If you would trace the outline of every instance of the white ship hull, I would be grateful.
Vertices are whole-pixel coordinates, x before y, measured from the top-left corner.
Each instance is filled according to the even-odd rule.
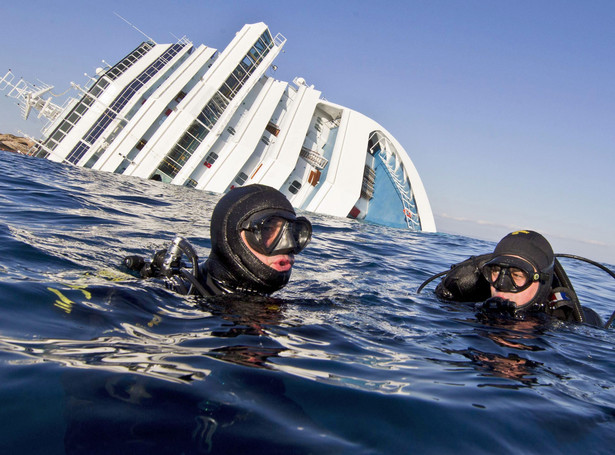
[[[266,25],[259,23],[244,26],[222,53],[203,45],[196,47],[184,39],[173,45],[145,42],[114,66],[100,71],[91,85],[62,111],[46,129],[47,138],[34,150],[37,156],[103,171],[119,173],[222,193],[241,185],[260,183],[280,189],[296,208],[329,215],[361,219],[380,224],[408,228],[419,231],[435,231],[436,227],[426,192],[417,171],[405,150],[381,125],[358,112],[322,99],[319,91],[298,77],[291,84],[273,79],[267,73],[286,40],[280,35],[272,37]]]

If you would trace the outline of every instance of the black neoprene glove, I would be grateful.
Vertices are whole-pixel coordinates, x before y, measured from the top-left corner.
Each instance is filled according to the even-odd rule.
[[[517,307],[515,303],[509,300],[498,297],[491,297],[485,301],[476,305],[476,309],[481,312],[486,314],[507,316],[512,317],[516,315]]]
[[[436,287],[435,292],[438,297],[445,300],[450,300],[460,302],[482,302],[490,297],[490,288],[489,284],[482,274],[481,269],[494,255],[491,253],[478,256],[473,256],[462,262],[452,266],[448,273]]]

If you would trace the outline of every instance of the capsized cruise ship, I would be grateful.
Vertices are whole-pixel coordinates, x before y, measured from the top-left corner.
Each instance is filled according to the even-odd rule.
[[[259,183],[278,188],[296,208],[328,215],[353,218],[379,224],[421,231],[435,231],[436,227],[428,198],[418,172],[401,144],[377,122],[358,112],[323,99],[319,91],[299,77],[289,84],[266,75],[287,40],[281,34],[273,36],[264,22],[244,26],[222,52],[205,45],[196,46],[184,37],[173,44],[158,44],[149,38],[115,65],[99,68],[84,88],[72,83],[79,96],[68,100],[62,107],[53,103],[49,86],[34,86],[22,80],[14,83],[10,70],[0,81],[0,89],[8,89],[8,95],[19,99],[25,119],[33,109],[50,120],[43,130],[44,138],[29,152],[35,156],[88,168],[151,179],[221,193],[243,185]]]

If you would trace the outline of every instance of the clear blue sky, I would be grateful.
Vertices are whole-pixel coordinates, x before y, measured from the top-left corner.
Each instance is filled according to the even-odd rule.
[[[381,123],[407,149],[426,186],[439,230],[494,241],[516,228],[530,228],[544,233],[558,252],[576,253],[615,265],[614,212],[613,208],[615,145],[615,2],[608,0],[426,1],[235,1],[231,0],[165,1],[24,1],[20,6],[15,2],[1,2],[3,44],[0,49],[1,76],[9,69],[30,81],[41,80],[56,87],[56,94],[68,89],[70,81],[84,83],[84,71],[92,75],[103,59],[113,64],[139,44],[143,37],[114,14],[120,14],[158,42],[166,43],[184,35],[197,44],[223,49],[244,23],[262,22],[288,39],[284,53],[278,58],[276,78],[287,81],[301,75],[329,100],[359,111]],[[0,92],[0,132],[17,134],[19,130],[38,136],[40,121],[21,122],[19,109]]]

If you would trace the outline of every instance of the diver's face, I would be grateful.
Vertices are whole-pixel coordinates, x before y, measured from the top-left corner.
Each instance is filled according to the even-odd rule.
[[[252,248],[246,240],[245,231],[241,231],[241,237],[244,243],[247,247],[261,262],[277,271],[282,272],[290,271],[294,263],[294,254],[285,254],[270,256],[265,255],[258,252]]]
[[[491,294],[492,297],[498,297],[515,303],[516,307],[521,307],[533,300],[539,290],[540,284],[536,279],[536,268],[528,261],[520,256],[514,255],[506,255],[500,259],[496,259],[488,263],[483,267],[482,272],[485,277],[490,284]],[[519,259],[517,262],[513,259]]]

